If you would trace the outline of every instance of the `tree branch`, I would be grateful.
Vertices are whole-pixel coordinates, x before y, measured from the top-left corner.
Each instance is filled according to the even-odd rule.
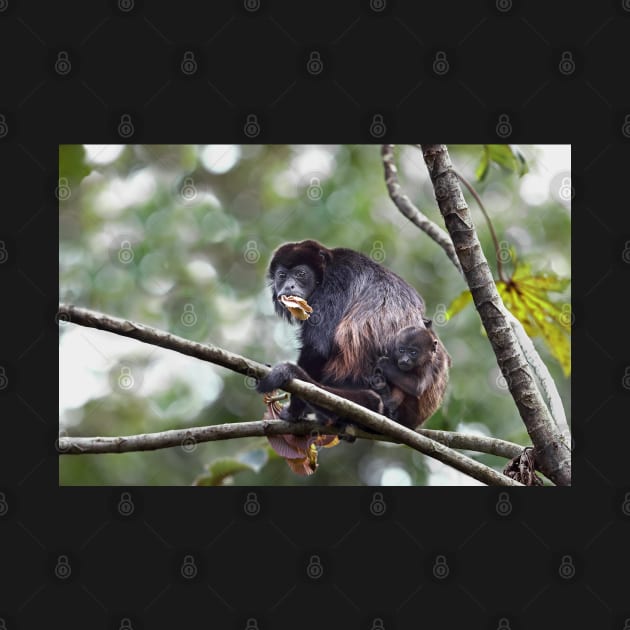
[[[534,380],[518,341],[505,315],[504,307],[479,241],[467,206],[445,145],[422,145],[423,154],[435,192],[437,202],[452,240],[475,304],[501,369],[536,451],[536,460],[544,474],[557,485],[571,485],[571,456],[569,448],[551,417]]]
[[[520,321],[504,306],[506,316],[511,325],[526,358],[533,370],[537,378],[544,396],[547,402],[549,411],[564,440],[567,445],[571,445],[571,435],[564,408],[554,381],[547,367],[537,351],[532,341],[525,331]]]
[[[424,429],[417,429],[416,431],[442,444],[451,448],[469,450],[505,458],[511,459],[522,454],[524,447],[515,443],[500,439],[491,437],[447,431]]]
[[[442,247],[459,272],[464,275],[449,235],[417,209],[408,196],[404,194],[398,180],[397,168],[394,162],[394,145],[383,145],[381,152],[383,157],[386,184],[391,198],[401,213],[422,230]],[[510,322],[525,356],[535,373],[538,379],[552,418],[560,430],[567,444],[570,444],[570,432],[562,403],[556,386],[546,366],[518,320],[512,316]],[[453,170],[459,179],[464,183],[476,200],[487,221],[496,249],[498,246],[496,234],[478,195],[474,189],[457,171]],[[501,261],[497,259],[499,275],[501,275]],[[422,145],[413,145],[421,149]]]
[[[284,389],[307,401],[333,411],[341,417],[348,418],[411,447],[489,485],[523,485],[502,474],[437,442],[352,402],[329,393],[315,386],[294,378]],[[60,304],[58,319],[115,333],[214,363],[254,378],[265,376],[271,370],[267,366],[211,345],[203,345],[151,327],[72,305]]]
[[[394,162],[394,145],[384,144],[381,150],[385,174],[385,181],[390,197],[401,213],[422,230],[441,247],[460,273],[463,273],[457,257],[453,243],[448,233],[431,220],[416,207],[407,195],[403,193],[398,180],[397,168]]]
[[[261,437],[275,435],[308,435],[315,433],[322,435],[339,435],[345,432],[344,428],[323,426],[315,421],[290,422],[279,420],[260,420],[256,421],[223,424],[127,436],[105,437],[78,437],[60,436],[58,442],[58,451],[63,454],[88,454],[121,453],[165,449],[192,443],[200,443],[247,437]],[[434,430],[418,429],[417,433],[451,448],[470,450],[511,459],[521,454],[524,448],[517,444],[489,437]],[[371,433],[357,429],[355,433],[356,437],[378,441],[398,442],[390,437]]]
[[[566,445],[571,443],[570,431],[562,403],[555,383],[540,356],[518,320],[504,306],[504,314],[510,323],[525,357],[537,377],[543,395],[552,419],[559,430]],[[425,217],[402,192],[397,176],[397,170],[394,162],[393,151],[394,145],[383,145],[382,152],[386,182],[390,196],[400,211],[445,249],[447,255],[459,272],[463,274],[462,269],[449,236],[442,230]],[[453,173],[465,184],[478,202],[485,217],[489,221],[480,199],[470,184],[452,168]],[[489,225],[496,248],[497,239],[491,223]],[[414,145],[421,149],[422,145]]]
[[[504,313],[510,323],[525,357],[532,368],[538,380],[543,395],[552,418],[562,434],[566,444],[571,443],[570,432],[561,400],[556,385],[547,368],[521,323],[508,309],[504,307]],[[487,225],[490,231],[496,252],[499,252],[499,242],[492,223],[480,198],[473,186],[459,173],[453,169],[453,171],[473,196],[486,220]],[[507,280],[503,273],[502,268],[501,256],[496,255],[498,279],[506,283]]]

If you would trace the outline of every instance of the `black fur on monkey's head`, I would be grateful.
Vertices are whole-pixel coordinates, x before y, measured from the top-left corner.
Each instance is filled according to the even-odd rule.
[[[333,262],[333,252],[316,241],[307,240],[301,242],[284,244],[275,251],[269,267],[268,277],[272,290],[272,297],[277,314],[291,323],[297,323],[289,312],[279,301],[280,296],[297,297],[308,302],[312,299],[317,299],[317,292],[324,282],[327,267]],[[318,317],[322,314],[321,308]]]
[[[333,255],[332,251],[316,241],[312,240],[305,240],[300,242],[286,243],[278,248],[274,253],[269,268],[268,276],[272,281],[278,267],[282,266],[290,269],[298,265],[307,265],[312,269],[316,276],[318,284],[322,282],[325,270],[328,264],[332,263]]]

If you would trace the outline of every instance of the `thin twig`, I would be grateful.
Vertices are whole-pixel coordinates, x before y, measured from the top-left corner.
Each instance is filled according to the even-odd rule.
[[[495,249],[495,253],[497,265],[497,272],[500,280],[507,283],[507,280],[503,274],[503,270],[500,252],[500,246],[494,227],[486,210],[477,192],[467,180],[460,174],[457,171],[453,170],[461,182],[465,185],[476,201],[485,219],[491,235]]]
[[[442,248],[461,274],[462,270],[452,241],[448,233],[432,221],[415,206],[408,196],[403,193],[398,180],[397,168],[394,162],[394,145],[384,144],[381,150],[385,174],[385,181],[390,197],[401,213],[422,230]]]

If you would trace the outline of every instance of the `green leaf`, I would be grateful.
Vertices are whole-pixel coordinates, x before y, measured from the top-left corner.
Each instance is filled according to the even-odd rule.
[[[517,145],[510,145],[510,147],[517,163],[517,174],[521,177],[525,174],[529,172],[529,168],[525,156]]]
[[[85,177],[90,174],[92,169],[86,164],[86,153],[83,145],[59,145],[59,178],[65,178],[70,186],[76,185]]]
[[[199,486],[221,486],[226,479],[240,472],[248,471],[251,472],[255,471],[254,467],[235,458],[221,458],[215,460],[206,466],[208,472],[198,476],[194,481],[192,485]]]
[[[539,291],[541,290],[562,293],[569,285],[572,279],[560,277],[553,273],[543,273],[535,275],[531,273],[531,269],[529,265],[522,265],[518,264],[512,277],[512,281],[518,281],[519,286],[529,287]]]
[[[520,178],[529,171],[525,157],[521,150],[515,145],[508,145],[490,144],[484,146],[481,161],[476,170],[476,174],[478,181],[483,181],[486,177],[491,163],[495,163],[511,172],[516,173]]]
[[[486,145],[484,145],[482,155],[479,164],[476,169],[475,174],[477,181],[481,182],[486,178],[489,168],[489,155],[488,150]]]
[[[516,160],[512,151],[509,145],[487,145],[490,160],[511,171],[516,170]]]
[[[457,297],[452,301],[447,310],[445,315],[447,321],[456,314],[465,308],[472,300],[472,293],[468,290],[466,290]]]
[[[571,307],[569,303],[557,304],[551,301],[546,293],[561,291],[568,287],[569,279],[559,277],[551,273],[537,275],[532,273],[528,264],[518,265],[509,282],[496,282],[497,288],[506,306],[519,320],[530,337],[541,336],[553,357],[561,364],[565,377],[571,374],[571,346],[570,341],[571,319]]]
[[[569,286],[570,279],[560,277],[552,273],[533,274],[530,265],[518,263],[509,282],[497,281],[496,287],[506,306],[522,324],[529,337],[541,336],[552,355],[560,364],[566,377],[571,374],[571,348],[570,341],[571,319],[571,308],[569,303],[556,304],[549,299],[548,292],[562,292]],[[453,300],[446,312],[447,321],[467,306],[473,300],[470,291],[466,290]]]

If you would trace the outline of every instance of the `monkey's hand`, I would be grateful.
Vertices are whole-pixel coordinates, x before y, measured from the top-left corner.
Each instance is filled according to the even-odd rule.
[[[296,365],[288,362],[284,362],[276,365],[271,370],[268,375],[260,379],[256,388],[258,392],[263,393],[271,392],[276,389],[283,389],[289,381],[295,378],[299,378],[308,382],[315,383],[310,378],[306,372]],[[285,406],[279,413],[279,417],[284,420],[291,421],[297,421],[301,416],[304,411],[305,403],[297,397],[292,395],[290,404]]]
[[[388,361],[388,357],[381,357],[378,361],[373,371],[371,381],[371,388],[378,392],[382,392],[388,389],[388,385],[384,373],[384,366]]]
[[[260,379],[256,388],[259,393],[267,393],[277,389],[282,389],[293,377],[293,365],[289,363],[280,363],[272,368],[270,372],[264,377]]]

